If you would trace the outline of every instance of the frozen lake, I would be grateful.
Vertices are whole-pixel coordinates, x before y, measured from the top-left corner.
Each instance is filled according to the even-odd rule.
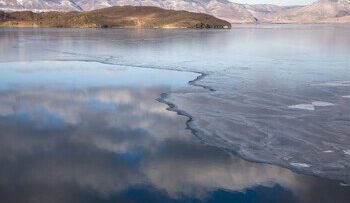
[[[155,201],[161,201],[236,200],[277,202],[282,199],[294,202],[303,201],[326,201],[335,198],[339,202],[349,202],[350,163],[350,25],[294,25],[264,26],[238,26],[231,30],[158,30],[98,29],[60,29],[0,28],[0,137],[1,141],[0,158],[0,177],[1,196],[10,201],[21,201],[20,197],[36,200],[55,199],[60,196],[66,201],[134,200],[135,195]],[[169,112],[167,103],[173,108]]]

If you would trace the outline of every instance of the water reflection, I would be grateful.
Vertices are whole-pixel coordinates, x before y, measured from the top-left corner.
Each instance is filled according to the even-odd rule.
[[[152,73],[164,77],[162,81],[169,81],[178,78],[176,83],[164,83],[145,86],[122,85],[108,81],[89,82],[89,86],[84,85],[84,80],[79,80],[73,85],[68,82],[58,85],[56,81],[38,83],[33,75],[28,76],[33,82],[26,81],[26,86],[20,85],[20,80],[13,80],[14,87],[2,81],[2,87],[0,99],[0,195],[3,202],[81,202],[122,201],[196,201],[200,200],[215,201],[262,201],[270,202],[291,201],[305,201],[328,202],[329,198],[335,199],[339,202],[349,202],[348,188],[339,186],[338,183],[312,177],[300,175],[276,166],[247,162],[234,156],[230,153],[217,148],[204,145],[185,128],[187,118],[166,110],[167,105],[155,101],[161,93],[191,88],[186,85],[186,73],[168,71],[168,74]],[[56,68],[64,72],[67,66],[55,64]],[[52,74],[57,75],[57,70],[45,74],[48,78]],[[97,64],[81,63],[90,68]],[[17,76],[25,78],[22,72],[16,72]],[[28,64],[21,66],[17,63],[16,67],[27,68]],[[125,69],[124,76],[132,73]],[[107,66],[117,70],[116,66]],[[142,85],[142,77],[138,78]],[[67,63],[73,66],[77,63]]]

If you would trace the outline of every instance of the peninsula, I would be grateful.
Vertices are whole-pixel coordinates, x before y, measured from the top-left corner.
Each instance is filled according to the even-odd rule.
[[[73,11],[69,12],[60,11],[55,11],[35,13],[31,11],[7,12],[0,11],[0,26],[17,27],[51,27],[74,28],[213,28],[217,29],[230,28],[231,24],[228,22],[207,14],[184,11],[167,10],[162,8],[145,6],[141,7],[137,6],[116,6],[84,12]]]

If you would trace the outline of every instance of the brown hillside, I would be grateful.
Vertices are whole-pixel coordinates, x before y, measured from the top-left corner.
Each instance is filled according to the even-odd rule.
[[[228,22],[214,17],[210,15],[206,14],[183,11],[167,10],[155,7],[115,6],[117,7],[113,7],[84,12],[60,12],[54,11],[50,12],[34,13],[30,11],[14,12],[10,13],[0,12],[0,26],[34,27],[54,27],[77,28],[108,28],[112,27],[131,28],[229,28],[232,26]]]

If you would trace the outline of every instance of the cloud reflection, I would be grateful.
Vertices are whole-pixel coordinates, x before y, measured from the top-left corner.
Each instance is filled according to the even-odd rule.
[[[173,198],[179,200],[184,196],[203,200],[218,189],[241,191],[260,185],[270,187],[278,184],[300,194],[308,190],[309,186],[303,183],[310,180],[285,169],[269,165],[246,162],[220,149],[203,145],[188,130],[184,129],[186,118],[166,110],[167,106],[156,101],[160,93],[170,91],[164,87],[156,88],[99,88],[64,90],[27,89],[4,91],[0,93],[0,190],[6,192],[1,195],[6,200],[19,202],[23,201],[32,202],[86,202],[93,197],[106,199],[135,187],[151,186]]]

